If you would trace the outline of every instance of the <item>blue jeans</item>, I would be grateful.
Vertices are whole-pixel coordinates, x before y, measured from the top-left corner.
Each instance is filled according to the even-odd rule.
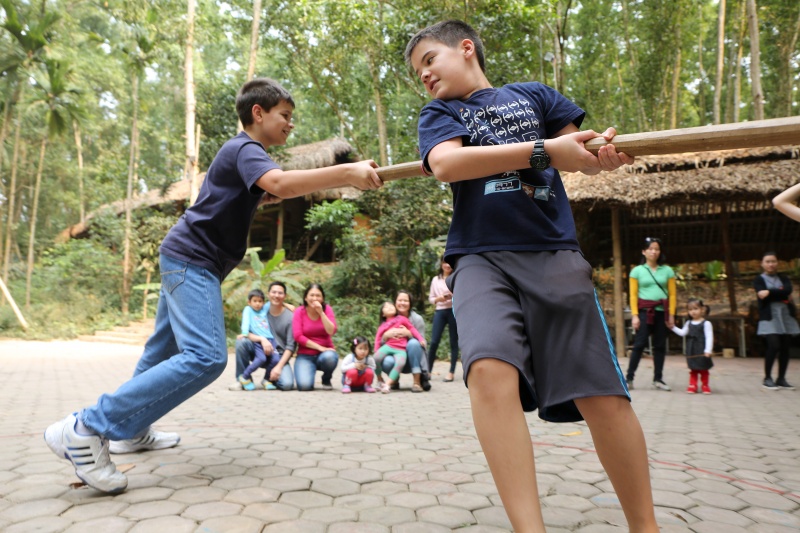
[[[145,433],[152,424],[210,384],[222,374],[227,363],[227,349],[219,278],[208,270],[162,254],[160,258],[161,286],[154,332],[145,344],[144,350],[131,379],[119,387],[114,393],[101,395],[96,405],[86,408],[80,413],[81,419],[86,426],[103,436],[112,440],[130,439]]]
[[[424,355],[422,347],[418,340],[413,338],[408,340],[406,348],[408,357],[406,362],[400,373],[405,373],[418,374],[422,372],[421,363]],[[393,369],[396,361],[392,355],[388,355],[383,359],[382,366],[383,373],[390,373]]]
[[[331,350],[327,350],[315,356],[299,354],[296,357],[294,372],[298,390],[303,391],[314,390],[314,381],[317,370],[321,370],[323,372],[321,381],[323,385],[330,385],[333,372],[339,364],[339,357],[336,351]]]
[[[242,375],[245,369],[255,357],[255,347],[253,342],[246,338],[236,340],[236,377]],[[279,380],[275,384],[278,389],[284,391],[288,391],[294,389],[294,374],[291,366],[288,362],[283,366]]]
[[[433,364],[436,359],[436,355],[440,341],[444,331],[445,326],[448,326],[450,343],[450,374],[454,373],[456,368],[458,357],[458,336],[455,316],[452,309],[441,309],[434,312],[431,341],[428,354],[429,360],[429,368],[433,369]]]

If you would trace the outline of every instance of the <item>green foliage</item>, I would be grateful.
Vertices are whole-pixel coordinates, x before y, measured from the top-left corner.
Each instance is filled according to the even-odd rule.
[[[381,293],[375,292],[370,298],[352,297],[340,297],[333,300],[331,304],[336,315],[337,323],[337,331],[334,337],[334,344],[339,354],[343,356],[351,351],[352,339],[359,335],[365,337],[373,342],[378,326],[378,311],[380,304],[388,297],[382,297]]]
[[[354,218],[358,211],[357,206],[352,203],[337,199],[332,202],[324,201],[320,204],[314,206],[306,212],[305,216],[306,224],[306,229],[317,232],[319,238],[334,240],[341,238],[343,234],[351,231],[355,223]]]

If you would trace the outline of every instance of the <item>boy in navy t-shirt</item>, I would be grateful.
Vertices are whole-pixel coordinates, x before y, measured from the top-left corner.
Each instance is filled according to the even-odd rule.
[[[595,157],[582,144],[600,134],[577,130],[586,113],[554,90],[539,83],[522,83],[493,88],[485,74],[483,46],[475,30],[461,21],[445,21],[422,30],[408,42],[405,57],[434,100],[422,109],[419,120],[419,143],[424,167],[452,186],[454,210],[444,258],[455,268],[447,283],[452,292],[464,368],[477,433],[514,531],[545,532],[540,506],[530,504],[538,494],[530,435],[523,412],[538,409],[540,418],[556,422],[587,420],[600,459],[616,491],[633,533],[656,532],[646,447],[591,281],[592,270],[580,252],[570,207],[557,169],[594,174],[634,162],[629,156],[616,152],[612,145],[604,146]],[[609,142],[615,133],[611,127],[602,135]]]
[[[113,393],[101,395],[96,405],[85,408],[48,427],[44,438],[55,454],[72,462],[80,479],[93,488],[110,493],[122,492],[127,486],[127,479],[110,460],[109,454],[166,448],[177,445],[180,439],[177,434],[154,431],[152,424],[212,382],[223,372],[227,362],[227,352],[220,284],[244,257],[250,225],[258,205],[304,195],[318,190],[349,185],[362,189],[376,189],[382,184],[373,160],[318,169],[284,171],[267,155],[266,148],[285,144],[292,129],[293,99],[286,90],[273,80],[261,78],[244,83],[236,98],[236,109],[244,130],[221,147],[209,168],[195,204],[189,208],[165,237],[160,250],[161,289],[154,332],[147,342],[133,377]]]

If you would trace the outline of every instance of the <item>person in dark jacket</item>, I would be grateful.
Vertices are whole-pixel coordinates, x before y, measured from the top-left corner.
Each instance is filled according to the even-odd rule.
[[[777,272],[778,260],[775,252],[769,251],[762,256],[763,273],[755,278],[753,285],[758,298],[758,309],[759,317],[757,335],[763,337],[766,343],[764,388],[771,390],[787,389],[795,390],[786,379],[789,360],[789,351],[790,337],[800,335],[800,328],[796,319],[796,309],[791,297],[792,286],[788,277]],[[778,379],[774,382],[771,375],[776,356],[778,360]]]

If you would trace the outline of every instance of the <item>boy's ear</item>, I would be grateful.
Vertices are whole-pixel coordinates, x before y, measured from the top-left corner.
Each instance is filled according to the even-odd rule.
[[[258,104],[254,104],[251,109],[251,113],[252,117],[254,123],[257,123],[261,121],[263,112],[264,111],[262,107]]]
[[[474,42],[470,39],[463,39],[460,44],[460,48],[466,59],[468,59],[475,55],[475,46]]]

